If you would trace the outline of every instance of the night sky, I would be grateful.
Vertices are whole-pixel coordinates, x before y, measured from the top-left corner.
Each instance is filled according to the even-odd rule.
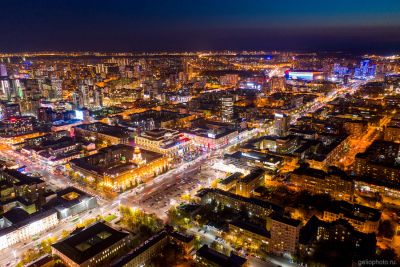
[[[37,51],[140,51],[174,51],[219,50],[229,49],[238,50],[294,50],[298,51],[327,50],[391,53],[400,51],[400,0],[255,0],[158,0],[103,0],[1,0],[0,5],[0,52]]]

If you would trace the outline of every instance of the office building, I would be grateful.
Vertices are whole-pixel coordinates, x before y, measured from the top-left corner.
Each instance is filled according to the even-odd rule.
[[[195,258],[196,266],[207,267],[220,267],[224,266],[237,267],[242,267],[247,266],[247,260],[244,258],[232,253],[228,256],[208,247],[207,245],[203,245],[196,253]]]
[[[305,167],[307,166],[303,166],[296,169],[292,172],[290,176],[291,182],[301,190],[306,190],[312,193],[317,194],[328,194],[333,198],[341,200],[352,201],[354,193],[354,183],[352,179],[345,173],[339,169],[334,167],[329,168],[328,172],[321,170]]]
[[[333,203],[325,209],[323,215],[322,220],[330,222],[335,221],[339,219],[344,219],[350,223],[356,230],[365,233],[377,233],[380,220],[381,216],[381,212],[379,210],[365,206],[357,204],[353,204],[348,202],[342,201],[338,201]]]
[[[220,101],[221,101],[221,120],[224,122],[231,122],[233,118],[234,112],[234,101],[232,96],[223,96]]]
[[[143,266],[147,263],[156,255],[161,252],[161,251],[169,241],[168,233],[164,230],[154,235],[148,239],[142,244],[134,249],[133,251],[126,255],[122,257],[111,265],[111,267],[132,267]]]
[[[30,239],[34,236],[38,234],[44,233],[48,230],[57,225],[59,221],[57,217],[57,212],[53,209],[45,211],[40,211],[30,214],[21,208],[16,207],[4,213],[0,219],[0,249],[4,249],[22,241],[26,241]]]
[[[289,130],[290,125],[290,121],[289,116],[288,116],[285,114],[280,114],[276,113],[274,119],[275,134],[278,136],[283,137],[287,135]]]
[[[269,230],[271,234],[270,249],[273,253],[283,255],[284,253],[288,253],[294,256],[297,251],[299,243],[299,235],[301,227],[301,221],[282,216],[274,213],[269,218],[270,222],[270,226]]]
[[[155,152],[172,157],[177,156],[181,156],[188,152],[191,145],[191,141],[180,132],[176,130],[157,128],[159,129],[148,130],[143,132],[139,135],[135,136],[135,145],[141,148]]]
[[[81,267],[104,266],[108,266],[112,260],[126,252],[130,242],[130,236],[128,233],[116,230],[104,223],[100,222],[97,222],[78,232],[74,233],[60,241],[52,245],[52,254],[59,257],[67,267]]]
[[[102,142],[108,145],[127,144],[129,137],[129,132],[126,128],[118,126],[112,126],[99,122],[88,124],[82,124],[75,127],[74,128],[75,137],[84,138],[95,141],[94,140]]]

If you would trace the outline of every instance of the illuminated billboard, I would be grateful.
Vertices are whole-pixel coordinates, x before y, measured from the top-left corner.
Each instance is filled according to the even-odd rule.
[[[322,72],[310,71],[288,71],[287,75],[287,79],[292,80],[299,80],[308,81],[317,80],[321,80],[324,78]]]
[[[289,74],[289,79],[294,80],[306,80],[310,81],[313,80],[314,74],[313,72],[306,72],[290,71]]]
[[[83,112],[82,110],[75,110],[75,115],[76,119],[83,120],[84,119]]]

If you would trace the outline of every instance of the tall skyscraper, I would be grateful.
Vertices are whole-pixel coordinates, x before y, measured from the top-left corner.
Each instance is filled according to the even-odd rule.
[[[10,100],[11,96],[11,87],[9,79],[5,77],[0,77],[0,97],[3,99]]]
[[[75,109],[78,108],[79,108],[79,93],[80,92],[76,91],[74,93],[73,91],[72,97],[72,101]]]
[[[5,65],[4,64],[0,64],[0,77],[5,77],[9,76],[7,74],[7,70]]]
[[[81,84],[80,83],[79,88],[81,94],[80,94],[82,98],[82,106],[85,106],[89,104],[89,86],[85,84]]]
[[[51,88],[52,90],[51,97],[55,99],[62,99],[63,95],[62,82],[62,80],[58,79],[52,79],[51,82]]]
[[[275,134],[278,136],[282,137],[287,136],[289,130],[290,122],[289,116],[288,116],[284,114],[280,114],[276,113],[275,116]]]
[[[221,117],[222,121],[227,122],[231,122],[233,118],[234,110],[234,106],[233,108],[234,103],[233,98],[232,96],[224,96],[220,99],[221,103]]]
[[[103,96],[101,88],[96,88],[94,91],[94,103],[96,107],[102,107],[103,105]]]
[[[275,77],[271,77],[270,82],[270,86],[271,90],[275,92],[276,91],[284,91],[285,89],[285,81],[286,81],[284,77],[280,77],[274,76]]]
[[[369,59],[365,59],[360,62],[360,67],[356,68],[355,67],[354,76],[358,78],[363,78],[374,77],[376,74],[376,65],[374,64],[370,64],[370,60]]]

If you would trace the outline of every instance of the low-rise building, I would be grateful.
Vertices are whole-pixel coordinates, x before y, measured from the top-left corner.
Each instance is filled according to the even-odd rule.
[[[229,237],[232,241],[242,245],[247,248],[258,249],[262,246],[265,246],[268,250],[268,246],[270,242],[271,237],[271,233],[266,230],[266,225],[258,225],[249,221],[243,220],[235,220],[229,223]]]
[[[194,245],[195,237],[192,235],[188,235],[181,232],[173,231],[169,233],[170,238],[184,249],[185,253],[189,254],[194,248],[195,243]]]
[[[334,203],[324,210],[322,219],[329,222],[338,220],[339,219],[345,219],[357,230],[364,233],[377,233],[381,216],[381,212],[379,210],[365,206],[350,203],[343,201],[332,202]]]
[[[256,188],[264,181],[264,177],[265,171],[262,169],[256,169],[252,171],[247,175],[237,180],[236,190],[236,194],[245,197],[250,197],[255,188]]]
[[[6,168],[0,170],[0,182],[6,183],[9,185],[6,187],[12,187],[13,189],[11,197],[20,197],[25,199],[31,202],[35,202],[39,206],[43,201],[43,194],[45,191],[45,181],[44,181],[38,177],[29,176],[26,174],[21,172],[16,169],[10,169]]]
[[[116,230],[104,223],[100,222],[97,222],[76,233],[74,233],[60,241],[52,245],[52,254],[58,256],[67,267],[72,267],[108,266],[112,260],[126,252],[130,242],[130,237],[128,233]]]
[[[388,181],[384,180],[380,180],[366,177],[356,177],[355,184],[355,191],[359,194],[363,195],[376,196],[377,193],[384,197],[396,200],[400,199],[400,187],[398,184]]]
[[[112,126],[99,122],[88,124],[83,124],[73,127],[75,136],[82,138],[87,138],[87,139],[105,143],[109,145],[126,144],[128,143],[129,136],[129,132],[126,128],[118,126]]]
[[[354,193],[354,184],[352,180],[342,171],[335,167],[329,167],[327,172],[317,169],[310,168],[305,166],[301,166],[301,167],[294,170],[291,174],[290,179],[293,184],[301,189],[304,189],[312,193],[317,194],[321,194],[325,193],[328,194],[334,198],[344,200],[351,201],[353,197]]]
[[[61,190],[47,197],[48,201],[45,205],[45,208],[54,208],[57,212],[58,217],[60,220],[80,213],[94,208],[98,206],[97,199],[93,196],[78,189],[74,187],[68,187]]]
[[[36,235],[44,232],[58,224],[57,212],[53,209],[45,211],[40,211],[30,214],[21,208],[16,207],[4,213],[0,219],[0,250],[11,246],[17,243],[31,238]]]
[[[163,230],[145,241],[144,243],[137,247],[131,252],[118,260],[111,265],[113,267],[132,267],[143,266],[147,263],[156,255],[157,255],[168,242],[168,233],[164,230]]]
[[[299,253],[302,255],[312,255],[315,247],[319,242],[328,241],[345,242],[351,244],[353,251],[356,255],[361,251],[365,255],[374,255],[376,248],[376,237],[373,233],[368,234],[358,231],[347,221],[343,219],[339,219],[335,221],[329,222],[319,220],[315,215],[308,220],[305,226],[301,228],[300,232],[299,247]]]
[[[191,141],[181,133],[179,131],[167,129],[159,128],[158,129],[148,130],[135,137],[135,144],[141,148],[156,152],[164,155],[171,156],[177,156],[182,155],[190,149]]]
[[[247,266],[247,261],[246,259],[232,253],[228,256],[224,254],[218,252],[210,248],[206,245],[204,245],[197,251],[195,256],[196,266],[213,267],[223,267],[227,266],[234,267],[238,267]]]
[[[326,169],[327,167],[335,165],[340,157],[347,151],[348,145],[348,135],[330,135],[326,134],[325,136],[320,136],[320,141],[315,150],[310,154],[306,156],[306,162],[309,163],[312,168],[321,169]]]
[[[277,171],[284,162],[284,158],[282,157],[266,153],[252,151],[246,152],[238,151],[232,154],[225,154],[224,157],[226,164],[232,164],[238,168],[247,169],[261,168],[272,171]]]
[[[400,119],[395,119],[397,120],[392,120],[389,124],[389,125],[384,128],[384,140],[387,141],[400,143]]]
[[[226,191],[228,191],[234,188],[236,188],[237,181],[241,178],[243,174],[239,172],[235,172],[217,183],[217,188]]]
[[[400,171],[399,158],[400,144],[392,142],[386,141],[374,141],[367,149],[364,153],[360,153],[356,155],[355,159],[354,172],[357,176],[365,176],[380,180],[386,180],[390,182],[398,183],[400,180]]]
[[[225,146],[233,142],[238,139],[239,134],[238,130],[232,128],[230,124],[211,121],[204,120],[200,120],[194,123],[190,129],[184,133],[186,137],[192,140],[194,145],[202,149],[207,150],[211,150],[220,148]]]
[[[156,175],[165,171],[168,167],[168,159],[161,154],[145,150],[140,150],[137,146],[136,148],[126,145],[119,144],[100,149],[98,153],[85,157],[71,160],[70,165],[73,170],[82,176],[86,177],[91,182],[96,182],[115,189],[116,190],[124,190],[131,187],[135,184],[148,181]]]
[[[255,198],[249,198],[218,189],[213,189],[207,188],[199,191],[197,195],[200,199],[202,203],[210,203],[214,200],[221,204],[234,209],[241,210],[244,206],[248,212],[250,216],[257,216],[265,219],[273,212],[277,213],[282,214],[284,210],[283,208],[270,202],[265,201]]]

